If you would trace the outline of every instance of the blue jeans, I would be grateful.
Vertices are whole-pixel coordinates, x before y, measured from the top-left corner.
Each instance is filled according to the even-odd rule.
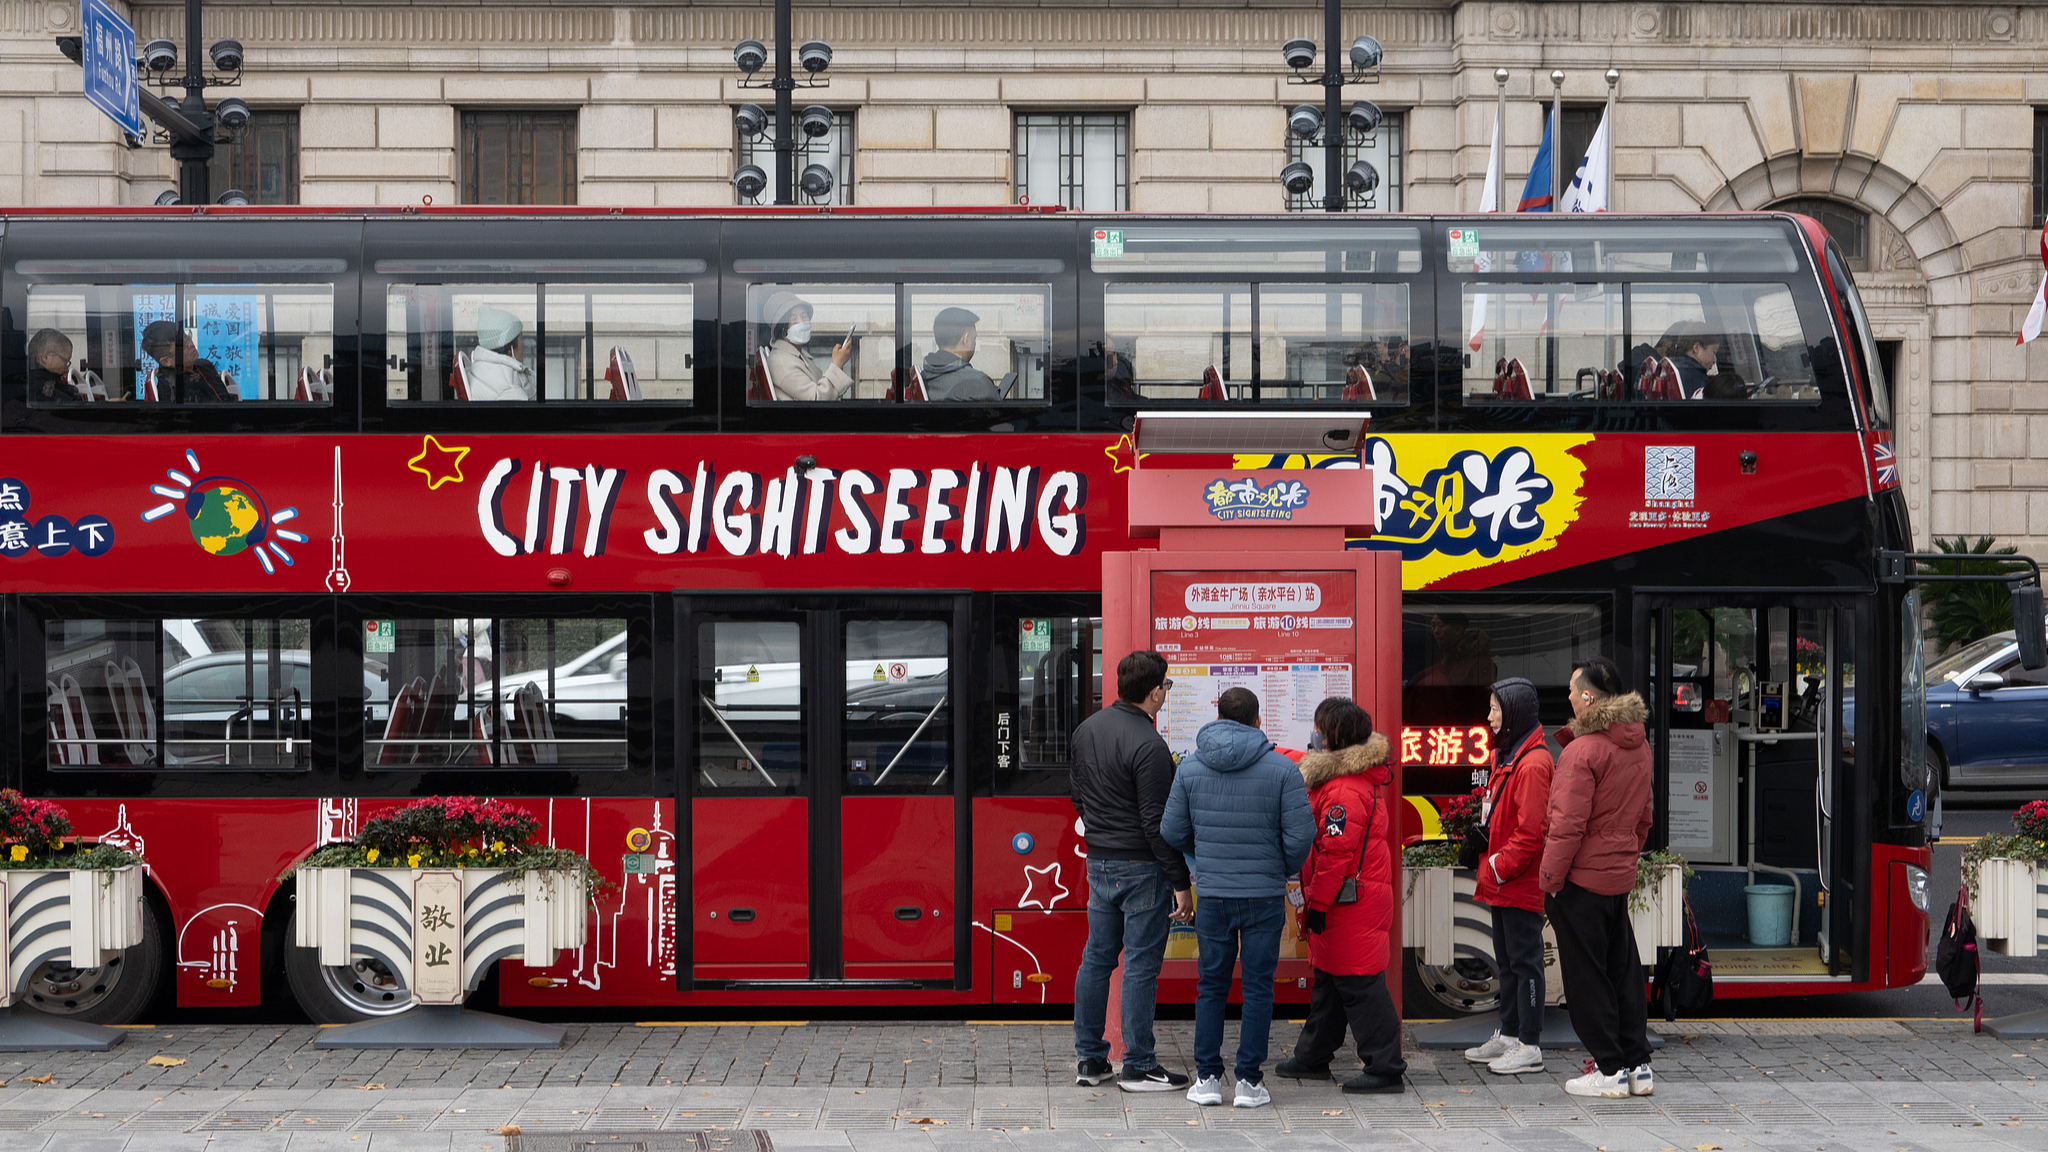
[[[1108,1060],[1109,1048],[1104,1038],[1110,977],[1122,952],[1123,970],[1121,1002],[1125,1068],[1149,1069],[1157,1065],[1153,1026],[1157,989],[1173,904],[1173,891],[1164,870],[1154,861],[1091,859],[1087,866],[1089,888],[1088,919],[1089,933],[1075,981],[1075,1049],[1079,1060]]]
[[[1273,982],[1286,910],[1284,897],[1229,898],[1198,896],[1195,923],[1199,951],[1194,1054],[1200,1077],[1220,1077],[1223,1067],[1220,1050],[1233,967],[1241,961],[1243,1006],[1235,1075],[1238,1082],[1259,1083],[1267,1054],[1274,1001]]]

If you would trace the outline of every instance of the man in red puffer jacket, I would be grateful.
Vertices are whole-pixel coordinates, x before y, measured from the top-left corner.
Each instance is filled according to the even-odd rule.
[[[1406,1066],[1400,1051],[1401,1027],[1385,986],[1393,912],[1395,871],[1389,841],[1399,798],[1386,795],[1392,779],[1387,763],[1390,747],[1386,737],[1373,731],[1370,716],[1346,699],[1318,709],[1318,727],[1327,749],[1307,753],[1300,763],[1317,829],[1302,873],[1303,925],[1309,943],[1313,980],[1309,1012],[1294,1057],[1278,1065],[1276,1074],[1297,1078],[1327,1079],[1330,1059],[1342,1045],[1348,1023],[1365,1071],[1342,1085],[1345,1092],[1401,1093]],[[1342,904],[1346,878],[1354,878],[1355,901]]]
[[[1549,826],[1540,868],[1540,885],[1548,895],[1547,910],[1557,941],[1561,973],[1572,1023],[1598,1068],[1565,1083],[1572,1095],[1612,1098],[1652,1094],[1645,983],[1627,906],[1637,876],[1637,860],[1652,822],[1652,759],[1645,735],[1646,706],[1610,660],[1595,658],[1574,668],[1569,699],[1576,718],[1560,735],[1564,747],[1553,776],[1548,809]]]

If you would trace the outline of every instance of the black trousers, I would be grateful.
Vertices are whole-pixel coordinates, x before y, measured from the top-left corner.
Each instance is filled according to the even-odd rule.
[[[1404,1076],[1407,1066],[1400,1050],[1401,1024],[1385,986],[1386,972],[1368,975],[1337,975],[1315,968],[1308,1015],[1295,1050],[1296,1061],[1309,1068],[1325,1067],[1343,1044],[1348,1023],[1366,1072],[1392,1077]]]
[[[1546,906],[1559,951],[1559,964],[1569,1014],[1577,1034],[1603,1074],[1608,1075],[1649,1062],[1651,1052],[1647,1037],[1647,1001],[1645,980],[1628,914],[1628,894],[1598,895],[1568,882],[1561,891],[1547,897]]]
[[[1515,1038],[1528,1045],[1539,1046],[1543,1027],[1545,980],[1543,961],[1543,914],[1516,907],[1491,907],[1492,934],[1500,983],[1499,1027],[1502,1035]]]

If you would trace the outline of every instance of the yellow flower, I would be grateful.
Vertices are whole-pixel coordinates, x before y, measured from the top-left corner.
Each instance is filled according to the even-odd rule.
[[[473,846],[467,849],[466,854],[468,857],[475,858],[478,854],[478,849]]]
[[[65,841],[61,838],[59,838],[54,841],[54,848],[60,850],[65,847]]]
[[[409,855],[407,859],[409,867],[416,868],[420,866],[421,855],[417,852]]]
[[[22,862],[26,860],[29,854],[28,849],[25,845],[16,844],[11,847],[10,852],[11,859],[15,862]]]
[[[492,851],[496,854],[502,854],[506,851],[504,841],[500,840],[494,842],[492,846]]]
[[[373,864],[378,860],[380,853],[378,849],[373,847],[366,851],[366,862]]]

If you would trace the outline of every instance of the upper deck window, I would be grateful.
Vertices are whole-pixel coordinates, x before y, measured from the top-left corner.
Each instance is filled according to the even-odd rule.
[[[694,374],[693,289],[689,283],[654,283],[656,276],[680,276],[704,271],[701,261],[599,261],[555,268],[493,264],[418,264],[378,260],[376,270],[400,279],[386,287],[385,308],[388,355],[385,362],[386,398],[392,402],[530,402],[691,400]],[[577,282],[585,277],[618,275],[648,282],[602,283]],[[509,272],[521,279],[513,282],[486,281]]]
[[[1409,285],[1285,283],[1256,284],[1114,283],[1105,287],[1103,363],[1112,403],[1171,401],[1299,403],[1360,402],[1405,405],[1409,386]]]
[[[750,285],[747,301],[747,367],[749,403],[804,401],[859,401],[917,403],[1042,403],[1046,395],[1050,285],[1025,283],[770,283]]]
[[[1443,226],[1448,271],[1455,273],[1509,275],[1592,273],[1653,274],[1746,273],[1793,273],[1800,267],[1789,224],[1776,221],[1716,221],[1713,227],[1692,228],[1648,221],[1529,221],[1502,215]]]
[[[1121,225],[1109,222],[1096,225],[1090,232],[1092,270],[1101,274],[1228,273],[1249,276],[1320,276],[1384,273],[1415,273],[1421,269],[1421,232],[1416,226],[1396,224],[1264,227],[1239,230],[1206,225]]]
[[[278,269],[206,266],[180,261],[142,261],[123,270],[99,269],[90,283],[36,283],[28,288],[29,402],[40,407],[126,401],[180,405],[261,402],[331,405],[333,388],[334,290],[330,284],[286,283],[268,279],[263,273],[339,272],[340,263],[280,262]],[[18,262],[16,272],[34,275],[63,274],[73,270],[40,263]]]

